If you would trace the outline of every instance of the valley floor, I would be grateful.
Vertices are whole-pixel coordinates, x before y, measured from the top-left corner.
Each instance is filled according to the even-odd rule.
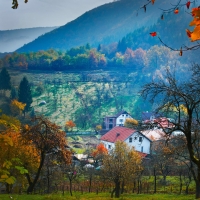
[[[0,194],[0,199],[3,200],[13,199],[16,200],[67,200],[88,200],[86,199],[94,200],[92,199],[99,200],[110,200],[114,198],[111,198],[109,193],[99,193],[98,195],[93,193],[87,193],[83,194],[77,193],[73,193],[75,194],[71,197],[69,194],[65,194],[64,196],[60,194],[56,194],[52,195],[53,194],[47,195],[24,195],[26,194],[21,195],[11,194],[12,195],[6,194]],[[174,200],[178,199],[183,200],[194,200],[194,195],[186,195],[166,194],[138,194],[123,194],[125,195],[121,195],[119,199],[122,200],[127,200],[131,199],[138,200],[168,200],[166,199]]]

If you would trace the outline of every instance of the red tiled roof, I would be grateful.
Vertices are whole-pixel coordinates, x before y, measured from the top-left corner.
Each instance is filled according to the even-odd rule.
[[[114,143],[115,142],[118,140],[123,141],[124,141],[135,132],[137,131],[129,128],[117,126],[115,127],[109,131],[99,139],[102,140]]]
[[[137,153],[142,157],[140,158],[145,158],[148,154],[137,151]]]

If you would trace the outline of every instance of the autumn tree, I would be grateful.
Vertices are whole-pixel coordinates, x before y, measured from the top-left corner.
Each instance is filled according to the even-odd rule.
[[[124,126],[128,128],[134,128],[140,123],[138,121],[132,118],[127,118],[125,121]]]
[[[142,170],[141,161],[141,156],[133,149],[127,146],[127,144],[123,142],[119,141],[118,140],[115,144],[115,148],[111,150],[108,154],[103,157],[103,165],[102,172],[105,177],[115,184],[115,187],[111,194],[115,193],[115,197],[118,198],[120,197],[120,188],[122,183],[127,183],[127,182],[132,180],[136,174],[137,173]]]
[[[108,154],[108,150],[107,149],[104,145],[103,143],[100,143],[92,153],[92,155],[96,161],[102,161],[103,157]]]
[[[158,99],[160,103],[157,109],[158,111],[161,110],[169,111],[168,113],[166,112],[169,116],[173,114],[175,117],[175,121],[172,127],[165,130],[166,136],[170,136],[175,131],[179,131],[185,136],[187,151],[188,149],[189,158],[192,162],[194,166],[191,170],[196,184],[196,198],[200,198],[200,175],[199,138],[200,122],[199,118],[200,108],[200,98],[199,100],[200,92],[200,83],[199,79],[200,71],[200,65],[193,65],[187,72],[186,70],[187,76],[184,80],[177,80],[176,75],[173,71],[168,68],[166,69],[166,73],[164,77],[159,77],[151,82],[145,85],[144,86],[141,92],[142,96],[152,102],[156,102]],[[183,113],[179,106],[183,104],[187,111]],[[177,110],[172,110],[171,108],[172,104]]]
[[[33,192],[35,186],[40,176],[41,171],[47,154],[50,153],[56,153],[61,156],[64,162],[69,163],[70,161],[70,157],[71,153],[66,149],[67,142],[66,144],[65,132],[61,131],[60,127],[46,119],[39,117],[38,117],[33,121],[33,125],[29,127],[24,127],[23,132],[23,136],[24,138],[32,141],[34,146],[38,150],[39,154],[39,164],[37,169],[35,173],[33,174],[26,173],[26,175],[28,182],[29,186],[27,190],[28,194]]]
[[[18,93],[18,101],[26,104],[24,111],[24,115],[25,113],[25,112],[29,111],[31,106],[32,101],[32,97],[30,85],[26,77],[24,77],[21,81],[19,86]]]
[[[70,120],[66,122],[65,125],[65,129],[68,130],[72,131],[73,129],[76,125],[72,120]]]
[[[1,129],[0,134],[0,148],[1,152],[0,157],[0,182],[3,182],[6,186],[6,191],[9,193],[11,190],[11,186],[16,182],[22,184],[23,182],[26,183],[26,179],[23,179],[24,175],[22,174],[28,173],[27,167],[29,170],[29,172],[36,169],[37,168],[38,162],[38,156],[36,148],[33,146],[31,141],[24,138],[23,138],[21,132],[20,134],[20,129],[21,125],[19,121],[17,119],[3,114],[3,115],[0,116],[0,125]],[[26,164],[27,168],[24,167]]]
[[[15,99],[11,101],[10,106],[11,111],[14,116],[17,115],[21,114],[24,109],[26,105],[27,104],[24,104],[20,102]]]

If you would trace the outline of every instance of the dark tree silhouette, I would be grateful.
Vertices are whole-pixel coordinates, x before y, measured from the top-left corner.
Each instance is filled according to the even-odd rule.
[[[11,87],[10,76],[6,68],[4,67],[0,73],[0,90],[5,90],[3,91],[10,90],[11,90]]]
[[[169,116],[175,116],[175,122],[173,122],[174,126],[169,129],[165,130],[166,136],[170,136],[176,131],[181,131],[185,138],[186,142],[187,149],[189,154],[189,158],[192,162],[194,167],[191,169],[196,185],[196,199],[200,198],[200,138],[199,134],[200,126],[200,120],[199,116],[200,110],[200,82],[199,78],[200,72],[200,65],[193,65],[185,74],[184,80],[180,81],[176,78],[176,74],[171,72],[167,67],[166,72],[166,77],[158,77],[158,79],[152,81],[152,82],[145,85],[144,86],[141,92],[143,97],[150,100],[151,102],[155,102],[157,99],[160,103],[160,106],[158,107],[158,111],[163,111],[164,109]]]
[[[32,97],[30,85],[26,77],[24,77],[20,83],[18,93],[18,101],[24,103],[26,103],[25,110],[24,108],[24,113],[30,110],[32,101]]]

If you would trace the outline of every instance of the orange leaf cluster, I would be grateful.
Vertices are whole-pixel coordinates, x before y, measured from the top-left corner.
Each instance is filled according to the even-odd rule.
[[[191,21],[190,26],[194,26],[194,30],[192,31],[191,31],[187,29],[186,30],[187,36],[191,39],[192,43],[194,41],[200,40],[200,9],[199,7],[197,8],[193,8],[192,11],[193,20]]]
[[[66,122],[66,127],[71,128],[75,127],[77,125],[71,120],[70,120]]]
[[[108,151],[105,146],[101,143],[97,146],[96,150],[92,153],[93,158],[94,157],[96,157],[100,155],[105,155],[109,152]]]
[[[179,9],[178,8],[174,10],[174,13],[177,14],[179,13]]]

